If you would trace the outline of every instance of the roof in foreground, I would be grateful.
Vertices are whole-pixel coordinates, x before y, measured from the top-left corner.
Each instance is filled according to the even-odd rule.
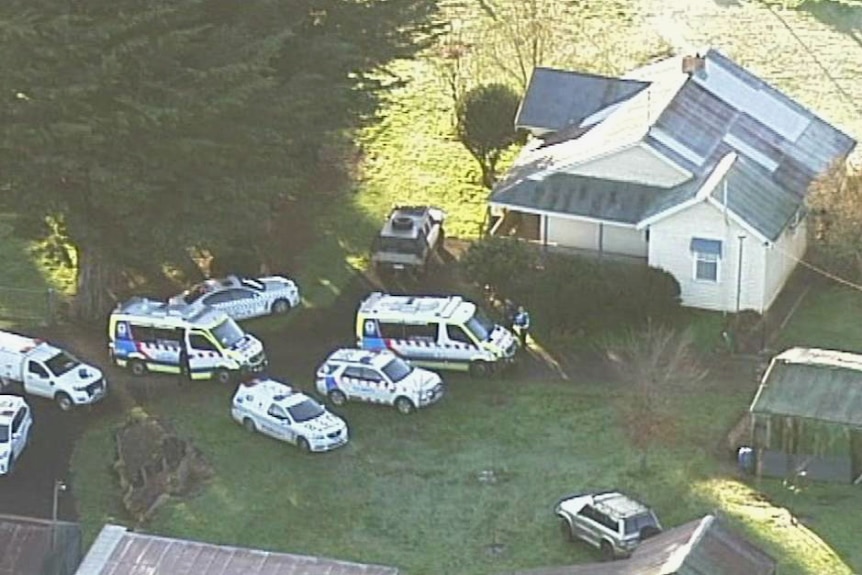
[[[51,531],[54,526],[57,530],[57,542],[61,545],[71,531],[76,538],[79,533],[79,528],[77,524],[60,521],[55,524],[51,521],[45,520],[5,515],[0,515],[0,575],[29,575],[35,573],[41,573],[51,550]]]
[[[144,573],[151,575],[398,575],[398,568],[361,564],[322,558],[232,547],[130,532],[124,526],[105,525],[75,575],[128,575],[134,573]]]
[[[726,527],[711,514],[702,518],[664,532],[646,541],[637,548],[631,558],[622,561],[537,569],[515,573],[510,575],[740,575],[771,575],[775,573],[776,562],[773,558]]]
[[[755,413],[783,415],[801,417],[856,427],[862,427],[862,355],[840,351],[809,348],[793,348],[775,356],[749,409]]]

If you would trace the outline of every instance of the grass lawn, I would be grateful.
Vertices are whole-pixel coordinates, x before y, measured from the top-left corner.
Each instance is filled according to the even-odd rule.
[[[810,291],[781,334],[777,344],[778,350],[794,346],[820,347],[862,353],[862,324],[859,320],[862,315],[862,291],[834,284],[818,285]]]
[[[710,390],[678,396],[675,404],[681,415],[674,441],[650,454],[650,471],[643,473],[620,428],[613,402],[617,390],[602,384],[523,381],[478,381],[454,377],[444,402],[406,418],[385,407],[351,404],[340,411],[351,427],[352,442],[333,453],[305,456],[289,445],[246,432],[229,418],[229,392],[202,386],[164,399],[145,406],[149,413],[169,419],[181,434],[190,437],[211,463],[215,476],[202,493],[163,508],[145,530],[207,541],[400,566],[409,575],[432,573],[489,574],[520,568],[593,561],[598,555],[583,545],[564,543],[551,509],[556,499],[575,490],[618,487],[637,495],[655,507],[666,526],[674,526],[718,510],[782,561],[781,574],[850,573],[813,532],[789,525],[786,511],[770,504],[737,478],[731,466],[712,457],[713,448],[750,398],[749,391]],[[118,494],[110,471],[112,420],[93,426],[74,454],[75,470],[88,480],[75,483],[88,541],[105,520],[125,522],[116,507]],[[490,469],[494,481],[479,480]]]

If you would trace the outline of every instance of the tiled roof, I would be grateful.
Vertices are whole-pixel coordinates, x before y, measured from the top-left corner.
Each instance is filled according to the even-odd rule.
[[[56,569],[55,573],[71,573],[80,558],[81,533],[77,524],[60,521],[56,523],[46,520],[0,515],[0,575],[30,575],[43,573],[48,566],[53,564]],[[54,539],[59,559],[52,559],[51,539],[52,529],[56,530]]]
[[[130,532],[120,526],[105,525],[75,575],[126,575],[134,573],[145,573],[149,575],[396,575],[400,572],[392,567],[361,564],[330,559],[225,546]]]

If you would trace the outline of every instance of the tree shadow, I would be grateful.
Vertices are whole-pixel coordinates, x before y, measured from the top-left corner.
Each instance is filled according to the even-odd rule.
[[[796,9],[808,13],[823,24],[828,26],[834,30],[847,35],[862,47],[862,5],[828,0],[809,0],[804,2]]]

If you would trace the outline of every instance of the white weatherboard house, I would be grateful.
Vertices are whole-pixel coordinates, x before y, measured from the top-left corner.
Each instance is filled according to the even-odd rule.
[[[495,234],[516,230],[520,236],[545,245],[640,258],[671,273],[680,283],[683,305],[732,312],[750,308],[763,313],[771,305],[806,248],[806,210],[804,200],[812,181],[836,162],[843,162],[857,142],[711,48],[701,55],[672,57],[640,68],[619,79],[544,68],[535,69],[516,119],[516,126],[528,130],[536,137],[526,146],[505,178],[493,189],[489,202],[493,212],[502,216],[492,230]]]

